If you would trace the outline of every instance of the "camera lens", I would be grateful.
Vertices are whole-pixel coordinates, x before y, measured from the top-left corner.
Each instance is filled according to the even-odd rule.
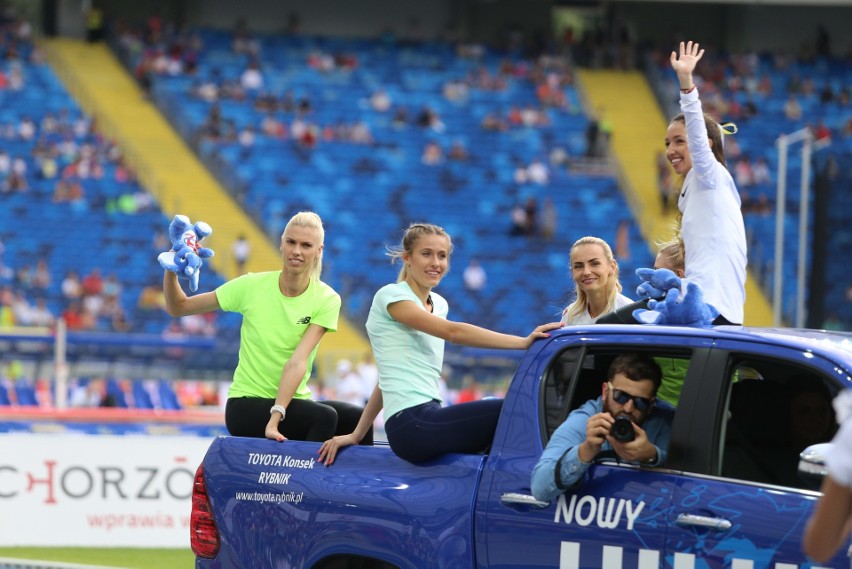
[[[618,442],[628,442],[634,440],[635,434],[632,421],[628,416],[620,415],[615,420],[611,428],[611,434]]]

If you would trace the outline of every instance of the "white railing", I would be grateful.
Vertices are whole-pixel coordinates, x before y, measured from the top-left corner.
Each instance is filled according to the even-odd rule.
[[[783,284],[783,264],[787,185],[787,160],[790,146],[801,142],[801,162],[797,268],[796,277],[796,301],[793,325],[798,328],[805,328],[806,316],[805,302],[808,224],[811,176],[811,159],[813,152],[828,145],[827,141],[815,141],[813,133],[810,128],[804,128],[792,133],[780,135],[776,142],[779,151],[777,181],[776,214],[774,267],[773,284],[773,326],[782,326]]]

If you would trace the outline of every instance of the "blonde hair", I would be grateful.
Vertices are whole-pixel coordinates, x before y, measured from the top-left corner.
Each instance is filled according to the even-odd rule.
[[[396,247],[388,247],[387,254],[391,259],[392,264],[398,261],[402,262],[403,253],[411,254],[418,239],[425,235],[438,235],[446,238],[448,242],[448,252],[452,253],[453,247],[451,238],[447,232],[441,227],[433,224],[421,223],[412,223],[405,231],[400,245]],[[406,280],[408,273],[408,269],[404,262],[403,263],[397,278],[397,283]]]
[[[577,240],[571,247],[570,254],[572,254],[577,247],[584,245],[598,245],[603,249],[607,262],[615,268],[612,277],[608,282],[608,286],[606,305],[602,314],[610,313],[615,309],[616,301],[620,292],[622,291],[622,286],[619,279],[619,268],[611,249],[607,242],[597,237],[590,236],[586,236]],[[589,300],[587,294],[581,288],[577,287],[575,281],[576,300],[567,307],[565,321],[570,322],[576,319],[589,308]],[[569,267],[573,273],[573,264]]]
[[[324,243],[324,231],[322,221],[318,214],[310,211],[302,211],[294,215],[287,224],[284,231],[281,236],[282,244],[286,232],[291,226],[316,229],[319,238],[318,253],[310,273],[310,278],[319,282],[322,271],[322,259],[323,251],[321,247]]]
[[[678,269],[685,272],[685,248],[682,240],[679,234],[673,238],[665,242],[657,242],[658,254],[662,256],[675,273]]]

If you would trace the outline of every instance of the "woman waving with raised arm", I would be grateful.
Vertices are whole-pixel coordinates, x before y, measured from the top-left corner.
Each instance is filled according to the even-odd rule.
[[[703,113],[698,91],[693,79],[693,72],[704,53],[697,42],[680,43],[679,53],[671,52],[670,61],[680,84],[680,105],[682,113],[674,117],[668,127],[665,141],[667,158],[675,172],[684,178],[678,201],[678,207],[681,214],[680,229],[685,249],[686,280],[696,282],[703,289],[705,301],[717,308],[720,313],[714,324],[741,324],[743,320],[747,255],[746,239],[740,197],[733,179],[726,167],[721,128],[717,122]]]

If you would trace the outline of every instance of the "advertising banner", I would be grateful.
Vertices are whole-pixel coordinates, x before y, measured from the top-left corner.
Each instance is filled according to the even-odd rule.
[[[194,475],[211,442],[211,438],[192,436],[130,436],[61,434],[55,435],[17,433],[0,435],[0,546],[165,547],[189,547],[189,523]]]

